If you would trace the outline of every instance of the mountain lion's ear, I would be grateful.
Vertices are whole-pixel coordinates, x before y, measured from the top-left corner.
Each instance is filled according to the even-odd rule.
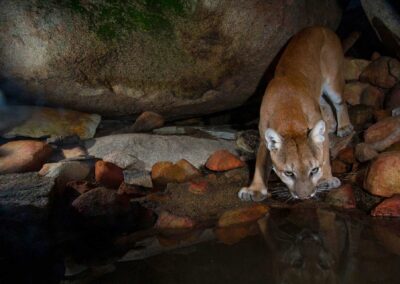
[[[314,143],[318,144],[324,142],[325,138],[324,133],[325,135],[325,123],[323,120],[319,120],[311,131],[309,135],[309,136]]]
[[[276,131],[270,128],[268,128],[265,132],[265,138],[267,142],[267,148],[271,151],[276,151],[280,149],[282,145],[283,139]]]

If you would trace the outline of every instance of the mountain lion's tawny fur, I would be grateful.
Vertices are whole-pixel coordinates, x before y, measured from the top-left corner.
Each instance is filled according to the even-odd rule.
[[[240,189],[239,197],[244,200],[262,200],[268,196],[267,183],[268,177],[272,168],[289,189],[294,198],[305,199],[314,196],[317,188],[334,188],[340,186],[340,181],[332,176],[329,157],[329,144],[327,131],[325,131],[325,123],[322,119],[321,106],[327,104],[321,94],[325,94],[335,109],[337,117],[337,136],[345,136],[351,133],[353,129],[350,123],[346,105],[342,98],[344,83],[342,67],[343,63],[343,53],[340,41],[334,32],[326,28],[320,27],[311,27],[303,30],[293,37],[284,52],[277,66],[274,77],[270,82],[266,90],[261,106],[259,128],[261,141],[257,155],[255,174],[250,187]]]

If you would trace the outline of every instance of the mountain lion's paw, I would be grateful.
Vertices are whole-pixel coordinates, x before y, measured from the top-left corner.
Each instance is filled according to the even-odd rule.
[[[242,201],[261,201],[267,198],[268,196],[268,192],[267,188],[255,189],[251,187],[244,187],[239,191],[238,196]]]

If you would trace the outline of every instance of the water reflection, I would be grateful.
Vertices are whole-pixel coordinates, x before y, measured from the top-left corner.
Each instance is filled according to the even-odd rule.
[[[375,220],[355,214],[350,215],[326,209],[313,208],[287,209],[272,210],[268,216],[257,221],[257,231],[254,237],[255,224],[250,225],[248,237],[244,239],[233,237],[229,239],[238,240],[235,244],[227,245],[219,241],[210,241],[151,257],[147,259],[117,264],[116,271],[97,279],[95,283],[398,283],[400,262],[399,254],[400,244],[400,228],[398,220]],[[242,225],[240,230],[230,230],[232,234],[239,231],[242,237],[246,235]]]

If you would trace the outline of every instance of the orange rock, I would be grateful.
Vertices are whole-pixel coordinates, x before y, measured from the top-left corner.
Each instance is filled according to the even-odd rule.
[[[238,158],[238,157],[226,150],[221,150],[214,152],[208,159],[206,163],[206,167],[211,170],[216,171],[225,171],[237,168],[244,167],[245,163]]]
[[[394,151],[392,152],[388,152],[382,153],[373,161],[368,170],[367,177],[364,181],[364,188],[372,194],[379,196],[386,197],[390,197],[395,194],[400,194],[400,151]]]
[[[136,132],[148,132],[154,129],[159,128],[163,126],[165,122],[164,117],[154,112],[149,111],[145,111],[137,118],[133,126],[133,131]]]
[[[383,91],[380,89],[376,87],[372,86],[368,86],[363,92],[361,96],[360,103],[366,105],[371,106],[376,109],[382,108],[384,99],[385,96]]]
[[[356,203],[352,187],[350,184],[345,184],[340,187],[339,188],[330,190],[327,196],[325,201],[334,206],[341,207],[347,209],[351,209],[356,208]]]
[[[121,168],[111,163],[102,161],[101,160],[96,162],[95,167],[95,178],[97,182],[107,187],[114,188],[118,188],[123,181],[124,180],[123,171]]]
[[[222,227],[218,227],[214,229],[214,232],[218,240],[225,244],[230,245],[232,245],[249,236],[253,236],[258,234],[259,232],[258,224],[256,223],[251,223],[249,224],[243,224],[238,226]]]
[[[40,170],[43,165],[50,156],[52,152],[52,147],[47,144],[43,142],[31,140],[22,140],[18,141],[12,141],[0,146],[0,174],[13,173],[19,173],[32,171],[36,171]]]
[[[396,83],[400,75],[400,74],[397,74],[400,69],[400,63],[397,59],[383,56],[374,61],[366,67],[359,77],[362,82],[368,82],[373,85],[383,88],[389,89],[393,87]]]
[[[387,95],[385,99],[385,108],[389,110],[390,111],[393,109],[400,107],[400,83],[398,83]]]
[[[361,96],[364,91],[369,85],[365,83],[363,83],[356,81],[358,82],[352,82],[345,84],[344,93],[343,92],[343,97],[348,104],[352,105],[356,105],[360,104],[361,98]]]
[[[381,57],[380,53],[375,51],[376,52],[373,52],[371,56],[371,60],[374,61],[380,58]]]
[[[374,216],[398,217],[400,217],[400,195],[394,195],[393,197],[386,199],[382,202],[375,208],[372,210],[371,215]]]
[[[159,162],[153,165],[151,174],[153,182],[160,185],[165,185],[169,183],[180,183],[188,181],[196,177],[202,176],[201,175],[200,171],[186,160],[183,159],[174,164],[171,162]]]
[[[335,174],[342,174],[348,172],[350,170],[348,165],[340,160],[336,159],[331,162],[332,173]]]
[[[349,81],[358,80],[360,75],[363,71],[370,63],[370,61],[363,59],[345,58],[344,63],[344,76],[346,81]]]
[[[391,111],[387,110],[379,109],[373,111],[373,114],[375,121],[379,121],[391,116]]]
[[[218,227],[226,227],[238,224],[250,222],[255,221],[262,217],[269,211],[269,206],[262,204],[255,204],[255,205],[248,207],[230,210],[231,211],[224,212],[218,221]]]
[[[352,164],[356,162],[355,158],[355,154],[354,149],[353,147],[347,147],[339,151],[339,152],[337,156],[338,159],[343,162],[348,164]]]
[[[197,194],[201,195],[206,193],[208,188],[208,184],[206,180],[201,180],[199,181],[194,181],[190,182],[189,189],[189,191],[193,193],[193,194]]]
[[[129,185],[123,182],[122,182],[118,189],[117,193],[120,195],[131,195],[129,196],[134,198],[138,197],[141,197],[146,195],[146,192],[143,191],[138,188],[140,187],[133,185]]]
[[[194,220],[193,220],[188,217],[183,217],[174,215],[166,211],[164,211],[160,213],[160,214],[155,225],[155,228],[162,229],[189,229],[193,228],[196,224]]]
[[[359,143],[361,144],[357,144],[355,148],[355,155],[358,161],[363,162],[365,162],[373,159],[378,156],[379,153],[368,144],[364,143]]]
[[[382,141],[390,135],[397,130],[397,132],[400,128],[400,117],[390,117],[383,119],[380,121],[369,127],[364,133],[364,138],[365,142],[370,144],[373,143]]]

